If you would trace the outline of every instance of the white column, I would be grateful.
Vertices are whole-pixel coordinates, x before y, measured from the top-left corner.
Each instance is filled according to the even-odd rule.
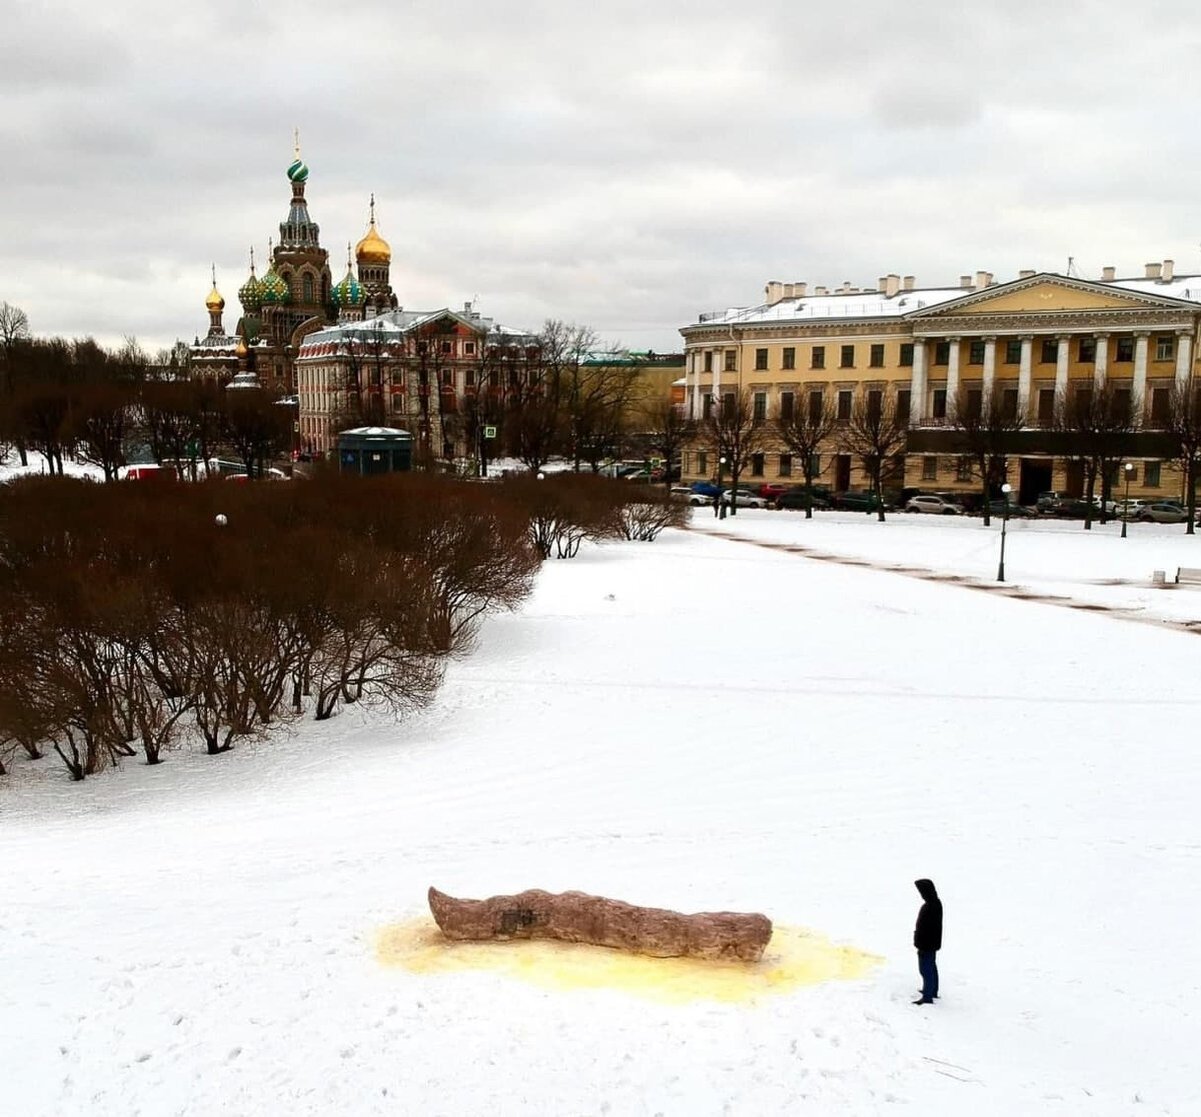
[[[711,387],[712,399],[712,405],[715,410],[720,406],[720,380],[721,372],[724,361],[724,349],[713,350],[713,367]]]
[[[1177,389],[1184,390],[1189,380],[1191,371],[1191,364],[1192,336],[1186,333],[1180,333],[1177,340],[1177,356],[1175,378]]]
[[[1055,388],[1057,402],[1066,400],[1068,380],[1068,366],[1070,354],[1070,335],[1059,335],[1057,339],[1057,360]]]
[[[982,389],[982,414],[987,415],[990,409],[995,382],[996,337],[988,337],[984,339],[985,346],[984,355]]]
[[[700,358],[699,352],[694,350],[690,354],[686,382],[686,402],[685,412],[686,416],[690,421],[696,417],[696,404],[699,380],[698,365]]]
[[[1109,339],[1109,334],[1096,334],[1095,339],[1094,388],[1098,393],[1104,388],[1107,376]]]
[[[1029,423],[1029,410],[1032,375],[1032,351],[1033,337],[1024,335],[1020,340],[1021,344],[1018,395],[1018,411],[1023,427]]]
[[[947,407],[948,415],[954,415],[958,403],[960,353],[960,338],[948,338],[949,348],[948,364],[946,389],[947,393]]]
[[[1145,414],[1147,363],[1149,334],[1145,332],[1140,332],[1135,335],[1134,365],[1131,402],[1133,414],[1140,427]]]
[[[914,339],[910,401],[910,409],[909,426],[918,427],[925,418],[927,389],[926,342],[920,339]]]

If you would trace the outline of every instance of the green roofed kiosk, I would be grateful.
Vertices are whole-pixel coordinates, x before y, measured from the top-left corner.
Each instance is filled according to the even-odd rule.
[[[338,458],[341,471],[366,476],[412,470],[412,437],[407,431],[388,427],[365,426],[344,431],[338,435]]]

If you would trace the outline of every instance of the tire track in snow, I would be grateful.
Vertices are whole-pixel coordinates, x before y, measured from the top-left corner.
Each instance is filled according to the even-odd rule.
[[[1094,613],[1115,619],[1201,636],[1201,621],[1184,621],[1147,616],[1131,608],[1083,601],[1069,597],[1037,593],[1006,583],[983,582],[970,576],[946,573],[903,563],[884,563],[865,558],[821,551],[808,546],[767,541],[726,533],[717,533],[714,537],[817,561],[893,574],[924,581],[955,586],[1017,600]],[[1122,584],[1109,580],[1106,584]]]

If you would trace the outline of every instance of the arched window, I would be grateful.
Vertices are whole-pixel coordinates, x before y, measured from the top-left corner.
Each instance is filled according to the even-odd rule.
[[[312,274],[305,273],[303,277],[303,284],[304,302],[311,303],[314,299],[314,286]]]

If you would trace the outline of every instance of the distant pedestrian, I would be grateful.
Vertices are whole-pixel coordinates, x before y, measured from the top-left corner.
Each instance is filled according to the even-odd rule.
[[[719,514],[721,519],[725,519],[727,515],[727,500],[724,492],[719,495]]]
[[[939,995],[939,979],[936,956],[942,945],[943,907],[932,881],[924,878],[915,881],[915,885],[924,902],[919,910],[914,933],[914,945],[917,951],[919,971],[922,978],[921,996],[913,1004],[931,1004]]]
[[[720,513],[720,493],[715,493],[713,497],[713,509],[715,518],[718,518]]]

